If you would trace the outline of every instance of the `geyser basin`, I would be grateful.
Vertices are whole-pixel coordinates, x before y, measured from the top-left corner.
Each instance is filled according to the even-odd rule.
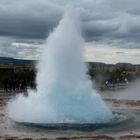
[[[132,122],[133,118],[133,117],[122,113],[116,112],[111,113],[113,114],[113,119],[108,122],[100,123],[89,123],[83,122],[67,123],[38,123],[22,122],[15,122],[21,125],[30,126],[28,127],[33,127],[42,128],[50,130],[73,130],[86,131],[90,131],[99,129],[116,127],[120,127],[125,125],[129,123],[130,122]]]
[[[82,38],[80,28],[79,29],[80,23],[76,13],[74,9],[68,6],[66,12],[56,29],[51,33],[47,40],[46,48],[45,48],[41,57],[38,66],[37,81],[37,91],[28,91],[29,95],[30,96],[26,97],[19,95],[8,104],[8,114],[11,119],[18,122],[28,122],[40,124],[57,123],[92,123],[102,123],[107,122],[113,119],[112,113],[106,105],[100,96],[94,88],[86,73],[87,69],[83,59],[83,52],[82,47],[84,42]]]

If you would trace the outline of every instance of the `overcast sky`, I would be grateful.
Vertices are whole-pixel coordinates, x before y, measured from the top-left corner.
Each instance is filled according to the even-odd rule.
[[[44,46],[45,40],[49,34],[58,23],[62,17],[62,15],[66,5],[69,3],[75,7],[79,11],[80,19],[81,17],[82,34],[85,40],[85,61],[99,61],[109,63],[125,62],[136,63],[140,63],[140,0],[0,0],[0,56],[5,56],[18,58],[29,59],[38,59],[42,50]]]

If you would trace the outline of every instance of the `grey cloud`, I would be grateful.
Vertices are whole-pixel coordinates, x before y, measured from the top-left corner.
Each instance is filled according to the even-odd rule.
[[[61,10],[58,5],[56,6],[51,4],[51,2],[45,2],[45,0],[38,1],[36,2],[32,0],[27,1],[15,0],[14,0],[11,2],[8,0],[5,1],[3,0],[2,1],[0,5],[0,34],[2,35],[6,35],[28,37],[37,37],[39,38],[46,37],[47,33],[49,33],[51,29],[53,29],[56,25],[60,19],[61,15],[60,13],[62,13]]]
[[[116,52],[116,54],[125,54],[125,52],[119,51],[120,52]]]
[[[50,32],[58,23],[62,16],[66,4],[69,3],[75,6],[79,12],[82,22],[82,27],[83,35],[86,41],[95,41],[103,43],[108,43],[120,47],[131,47],[140,48],[139,43],[140,45],[140,11],[139,9],[140,1],[136,0],[77,0],[21,0],[0,0],[0,35],[10,36],[14,36],[22,38],[41,38],[43,39],[47,37]]]
[[[17,55],[17,53],[16,49],[11,46],[11,43],[12,39],[10,38],[0,37],[0,56],[4,56],[2,57],[6,56],[9,57],[13,57]]]
[[[6,57],[17,58],[22,58],[27,59],[38,58],[38,56],[40,53],[41,48],[43,45],[45,41],[41,39],[29,39],[21,38],[23,39],[19,38],[17,39],[9,37],[0,37],[0,55],[1,57],[5,57],[6,55]]]
[[[91,40],[99,38],[100,41],[102,39],[100,38],[105,38],[105,36],[109,36],[113,32],[117,31],[119,27],[119,24],[113,23],[112,21],[108,22],[109,21],[91,21],[93,22],[88,22],[84,25],[83,30],[84,33],[83,33],[86,39],[88,40],[92,39]]]

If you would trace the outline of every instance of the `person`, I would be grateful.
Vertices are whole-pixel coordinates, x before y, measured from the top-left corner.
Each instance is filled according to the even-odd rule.
[[[105,84],[108,89],[109,80],[108,82],[108,80],[104,82],[106,83]]]
[[[23,83],[23,90],[26,90],[27,89],[27,85],[26,80],[23,80],[22,85]]]
[[[12,89],[12,83],[10,79],[8,82],[8,89],[11,93]]]
[[[13,91],[15,91],[16,85],[16,84],[15,80],[12,80],[12,85]]]
[[[128,80],[125,76],[124,80],[126,84],[128,84]]]
[[[19,90],[19,80],[15,80],[15,84],[16,90]]]
[[[116,83],[116,82],[113,78],[112,83],[112,87],[114,90]]]
[[[8,81],[6,80],[5,79],[3,83],[4,87],[4,91],[6,91],[7,93],[8,87]]]

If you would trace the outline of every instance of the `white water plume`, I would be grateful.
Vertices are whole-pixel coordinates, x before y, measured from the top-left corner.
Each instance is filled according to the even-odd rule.
[[[12,100],[8,105],[8,113],[10,118],[18,122],[46,123],[100,123],[108,121],[112,118],[112,113],[105,104],[98,93],[92,87],[92,85],[86,74],[87,69],[83,61],[83,51],[82,46],[83,40],[81,36],[79,19],[74,9],[68,8],[59,24],[50,35],[47,40],[46,47],[43,53],[38,65],[37,82],[37,92],[33,91],[28,91],[29,95],[27,98],[21,95]]]

